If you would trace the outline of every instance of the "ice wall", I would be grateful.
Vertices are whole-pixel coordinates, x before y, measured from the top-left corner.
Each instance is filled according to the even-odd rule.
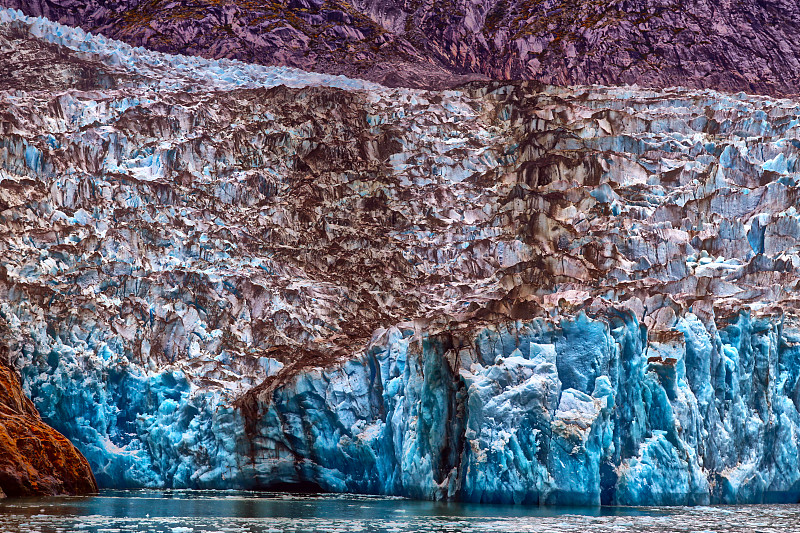
[[[51,23],[0,11],[0,46],[9,76],[0,81],[0,323],[7,325],[2,339],[40,413],[83,451],[103,487],[304,487],[486,502],[669,504],[797,499],[797,301],[800,224],[797,210],[800,107],[796,102],[705,91],[483,84],[443,93],[389,89],[333,80],[239,64],[143,53]]]
[[[305,371],[284,385],[248,396],[239,410],[222,394],[197,390],[179,371],[146,372],[117,357],[80,359],[68,346],[50,346],[52,365],[24,364],[24,379],[38,409],[83,451],[102,486],[120,487],[265,488],[278,485],[317,486],[322,490],[389,494],[428,499],[454,499],[483,503],[668,505],[794,501],[800,496],[800,466],[797,459],[800,439],[798,333],[777,321],[740,314],[719,332],[690,313],[679,321],[675,338],[647,342],[647,332],[630,313],[595,321],[583,315],[556,324],[542,321],[508,323],[484,329],[471,339],[454,335],[416,336],[413,330],[389,329],[368,353],[335,369]]]

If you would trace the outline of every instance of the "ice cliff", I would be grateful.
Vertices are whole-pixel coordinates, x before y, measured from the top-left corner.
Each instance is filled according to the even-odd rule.
[[[0,154],[0,318],[3,340],[31,398],[44,419],[76,444],[103,487],[302,487],[484,502],[600,504],[688,504],[718,502],[797,501],[800,494],[800,326],[796,315],[800,224],[797,208],[800,103],[707,91],[479,83],[444,92],[413,91],[287,69],[157,54],[6,10],[0,12]]]

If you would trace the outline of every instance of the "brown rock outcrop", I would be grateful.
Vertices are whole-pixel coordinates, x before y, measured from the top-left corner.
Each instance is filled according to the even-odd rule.
[[[0,351],[0,497],[24,497],[41,495],[82,494],[97,492],[97,484],[86,460],[65,437],[43,422],[32,403],[23,393],[16,372],[4,363],[4,354]]]

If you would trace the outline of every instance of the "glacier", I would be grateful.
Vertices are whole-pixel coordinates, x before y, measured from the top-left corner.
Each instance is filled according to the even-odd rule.
[[[261,488],[311,485],[325,491],[370,493],[487,503],[667,505],[797,501],[800,482],[798,458],[800,331],[773,320],[741,314],[719,332],[689,312],[676,326],[683,336],[647,343],[640,324],[632,313],[621,313],[607,323],[583,316],[556,324],[546,321],[516,321],[485,329],[470,340],[452,334],[417,337],[412,329],[388,329],[367,353],[332,370],[314,369],[300,374],[285,386],[245,396],[237,409],[230,394],[197,388],[180,370],[145,371],[112,354],[104,362],[94,353],[82,360],[69,346],[52,346],[50,356],[58,366],[27,364],[22,367],[23,378],[39,410],[85,453],[102,487]]]
[[[17,77],[0,86],[0,320],[9,332],[4,339],[28,395],[44,418],[84,453],[101,487],[297,489],[381,494],[487,503],[669,505],[798,501],[800,497],[800,331],[797,317],[800,217],[797,211],[800,104],[793,100],[689,90],[477,83],[444,92],[392,89],[362,81],[285,69],[156,54],[9,10],[0,10],[0,44]],[[49,57],[47,77],[29,66]],[[92,73],[79,87],[72,72]]]

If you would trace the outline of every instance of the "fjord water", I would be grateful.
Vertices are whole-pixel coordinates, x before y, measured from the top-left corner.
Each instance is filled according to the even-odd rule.
[[[616,507],[588,508],[479,505],[417,501],[395,498],[351,495],[310,495],[229,491],[103,491],[99,496],[27,499],[0,501],[0,531],[28,533],[74,532],[119,533],[134,532],[197,533],[228,532],[384,532],[389,533],[440,532],[672,532],[783,532],[800,531],[800,505],[765,505],[698,507]]]

